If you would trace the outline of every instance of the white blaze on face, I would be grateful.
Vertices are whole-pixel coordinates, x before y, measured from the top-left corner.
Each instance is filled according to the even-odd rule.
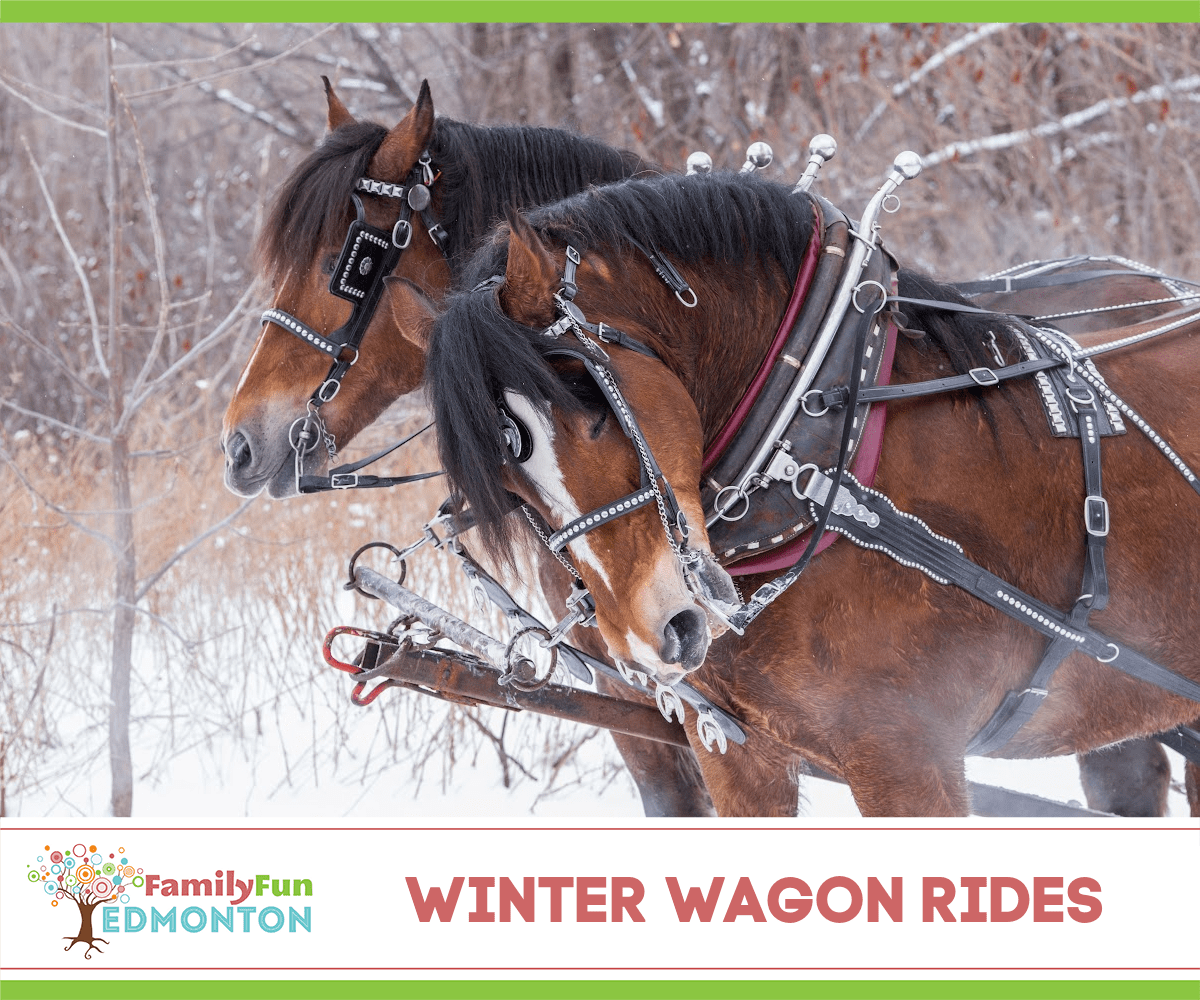
[[[244,369],[238,384],[235,390],[235,395],[240,393],[248,377],[255,360],[262,346],[263,337],[260,335],[251,356]]]
[[[554,433],[548,416],[535,408],[527,398],[511,392],[505,392],[505,403],[529,430],[534,441],[531,456],[522,466],[522,470],[551,512],[552,526],[556,530],[584,514],[566,489],[561,469],[553,448]],[[594,571],[610,591],[614,591],[609,577],[585,535],[574,539],[567,548]]]

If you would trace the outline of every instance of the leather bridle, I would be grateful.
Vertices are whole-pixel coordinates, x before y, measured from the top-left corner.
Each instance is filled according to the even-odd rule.
[[[385,279],[397,268],[403,251],[412,244],[414,213],[418,213],[433,243],[445,257],[449,235],[432,213],[430,189],[440,175],[433,168],[428,150],[421,155],[404,184],[394,184],[363,177],[356,180],[351,196],[356,212],[331,275],[329,293],[353,303],[352,313],[345,323],[326,336],[286,311],[272,306],[262,314],[262,323],[273,323],[333,358],[329,372],[306,403],[306,413],[291,424],[288,437],[293,451],[298,493],[368,486],[387,486],[433,475],[424,473],[416,477],[361,477],[356,471],[368,462],[333,469],[328,477],[302,475],[303,458],[317,447],[319,434],[324,441],[331,464],[336,462],[336,443],[321,419],[319,409],[336,396],[347,373],[358,360],[360,346],[385,290]],[[390,231],[367,224],[363,204],[357,192],[399,199],[402,203],[399,217]]]
[[[556,340],[570,333],[580,346],[556,346],[542,353],[547,357],[564,357],[579,361],[599,389],[625,435],[631,440],[638,459],[640,483],[635,491],[585,513],[555,530],[543,531],[538,518],[526,505],[526,516],[553,555],[571,572],[582,588],[582,582],[576,569],[562,552],[572,542],[598,528],[651,504],[655,505],[668,542],[679,563],[689,590],[718,618],[726,619],[725,609],[715,607],[696,579],[703,557],[689,546],[689,523],[611,369],[605,344],[631,350],[662,363],[658,353],[645,343],[607,324],[589,322],[574,300],[576,271],[582,260],[578,251],[568,244],[562,282],[554,298],[557,318],[541,335]],[[511,410],[500,402],[501,438],[512,461],[521,465],[533,455],[532,433]],[[635,243],[650,261],[657,275],[688,309],[696,304],[695,292],[660,255]],[[494,291],[505,279],[498,275],[479,283],[473,291]]]

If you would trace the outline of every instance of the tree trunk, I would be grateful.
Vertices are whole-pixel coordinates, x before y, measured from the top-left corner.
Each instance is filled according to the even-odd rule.
[[[86,904],[80,901],[76,900],[80,912],[81,924],[80,929],[73,938],[63,937],[70,941],[63,951],[69,950],[77,943],[84,943],[88,946],[84,958],[90,958],[91,950],[102,951],[95,944],[96,940],[106,943],[110,943],[105,939],[94,937],[92,922],[93,911],[100,903]]]
[[[111,808],[113,816],[131,816],[133,783],[129,737],[131,668],[136,594],[136,563],[128,439],[123,427],[124,405],[124,355],[120,317],[121,285],[120,188],[118,138],[118,112],[112,62],[113,39],[110,24],[105,27],[107,178],[109,263],[108,322],[109,409],[112,429],[111,464],[113,499],[113,539],[115,547],[113,629],[111,655],[109,742],[112,783]]]

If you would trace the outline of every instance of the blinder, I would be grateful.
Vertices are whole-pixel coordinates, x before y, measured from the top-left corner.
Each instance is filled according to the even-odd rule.
[[[262,314],[261,323],[273,323],[334,358],[328,374],[309,399],[305,414],[294,422],[292,431],[298,493],[365,485],[360,476],[347,483],[346,476],[329,478],[302,475],[303,456],[315,448],[318,431],[324,439],[330,463],[336,462],[336,443],[319,416],[319,408],[336,397],[345,376],[358,359],[360,345],[373,318],[386,285],[385,278],[395,270],[405,249],[412,243],[412,212],[419,212],[434,244],[444,256],[449,236],[432,215],[430,187],[440,175],[433,172],[429,152],[423,152],[404,185],[398,185],[363,177],[356,181],[351,196],[357,217],[350,225],[329,281],[329,293],[353,304],[348,321],[326,336],[286,311],[272,306]],[[390,232],[367,224],[359,192],[403,200],[399,217]],[[380,479],[371,485],[386,485],[394,481]]]
[[[506,449],[516,463],[522,464],[530,458],[533,452],[533,438],[526,424],[501,402],[498,406],[501,417],[501,437]]]

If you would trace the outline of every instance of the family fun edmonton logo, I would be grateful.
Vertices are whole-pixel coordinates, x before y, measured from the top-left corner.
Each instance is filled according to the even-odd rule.
[[[104,954],[98,943],[110,945],[110,940],[97,934],[183,932],[195,934],[201,931],[243,933],[311,932],[311,906],[287,906],[286,915],[281,905],[243,905],[251,897],[279,897],[312,896],[311,878],[277,879],[261,874],[249,879],[237,879],[234,869],[216,871],[211,878],[178,878],[161,876],[130,864],[124,846],[106,854],[97,844],[80,842],[58,851],[48,843],[33,863],[27,864],[29,882],[39,885],[59,912],[76,908],[80,926],[74,936],[63,935],[68,952],[77,944],[86,944],[84,959],[91,959],[93,951]],[[135,893],[146,906],[135,905],[130,897]],[[173,897],[186,897],[181,907]]]
[[[130,903],[130,889],[140,889],[144,883],[143,870],[130,864],[123,847],[106,854],[100,852],[97,845],[80,842],[58,851],[47,843],[35,863],[27,865],[29,882],[39,885],[49,898],[50,906],[68,910],[72,902],[77,909],[80,926],[74,936],[63,935],[68,942],[65,951],[80,943],[87,945],[84,957],[89,960],[93,950],[104,953],[95,942],[109,943],[106,939],[95,936],[93,925],[94,911],[103,904]],[[108,905],[106,909],[118,910],[117,906]]]

